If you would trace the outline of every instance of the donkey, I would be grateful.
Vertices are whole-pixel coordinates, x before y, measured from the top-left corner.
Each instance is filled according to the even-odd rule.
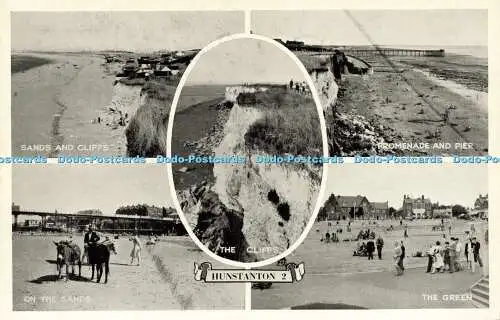
[[[57,249],[57,257],[56,262],[58,274],[58,279],[62,279],[62,268],[64,264],[66,267],[66,276],[70,275],[69,274],[69,265],[73,266],[72,267],[72,275],[74,275],[74,265],[78,264],[79,277],[81,274],[81,250],[78,245],[71,243],[67,241],[61,241],[57,242],[53,241]]]
[[[89,263],[92,267],[92,275],[91,280],[95,279],[94,278],[94,271],[96,268],[97,272],[96,282],[99,283],[101,279],[103,272],[103,265],[104,267],[104,274],[105,276],[104,283],[107,283],[109,272],[109,267],[110,253],[112,252],[116,255],[116,250],[113,242],[109,242],[93,244],[88,246],[88,257]]]

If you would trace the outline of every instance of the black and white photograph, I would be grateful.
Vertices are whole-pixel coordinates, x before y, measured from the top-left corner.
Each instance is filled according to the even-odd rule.
[[[0,300],[5,318],[52,317],[55,311],[71,312],[60,316],[128,319],[143,318],[195,317],[204,320],[260,317],[316,317],[466,320],[500,319],[496,271],[499,263],[498,208],[500,165],[500,113],[495,107],[499,73],[500,3],[493,0],[402,1],[241,1],[5,0],[0,7],[0,71],[3,75],[0,114],[0,211],[5,212],[0,249],[5,255],[0,267]]]
[[[293,51],[316,80],[316,86],[324,107],[328,110],[326,122],[329,139],[330,154],[348,156],[359,154],[382,155],[483,155],[488,153],[488,10],[390,10],[252,11],[251,29],[254,34],[263,35],[274,39]]]
[[[223,36],[244,31],[244,13],[236,11],[190,11],[178,12],[166,11],[148,12],[134,11],[122,12],[114,11],[98,12],[12,12],[11,17],[11,44],[12,153],[17,156],[40,155],[55,157],[59,155],[90,155],[154,157],[158,154],[166,154],[166,125],[175,89],[186,67],[199,50],[209,43]]]
[[[300,282],[292,285],[275,283],[268,287],[253,286],[252,295],[252,309],[405,309],[428,308],[489,308],[488,168],[484,166],[461,166],[446,164],[436,166],[422,165],[405,166],[361,165],[351,163],[329,168],[327,188],[323,203],[313,227],[302,244],[293,253],[285,258],[289,261],[302,261],[307,267],[306,277]]]
[[[159,166],[143,165],[101,165],[61,166],[52,164],[44,166],[14,166],[12,182],[12,257],[13,311],[41,311],[126,310],[186,310],[193,309],[214,310],[243,309],[245,304],[245,284],[219,284],[215,286],[197,281],[193,278],[193,264],[209,260],[216,268],[225,266],[210,258],[198,248],[186,232],[172,203],[165,169]]]
[[[322,180],[323,164],[310,162],[296,163],[274,163],[273,157],[290,155],[296,157],[322,157],[325,152],[323,140],[327,135],[321,125],[322,113],[321,106],[315,102],[310,85],[311,81],[304,67],[273,41],[245,36],[224,41],[208,49],[193,65],[182,88],[172,121],[172,156],[183,156],[197,155],[201,158],[188,163],[174,163],[171,168],[177,197],[188,227],[207,249],[225,259],[241,262],[258,262],[276,257],[294,245],[305,230],[314,213]]]

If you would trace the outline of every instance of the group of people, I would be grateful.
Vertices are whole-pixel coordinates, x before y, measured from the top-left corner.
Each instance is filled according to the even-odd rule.
[[[394,244],[394,251],[393,258],[395,263],[396,275],[398,276],[403,274],[405,270],[404,265],[404,259],[406,255],[406,249],[403,241],[395,241]]]
[[[358,233],[357,240],[360,240],[375,239],[375,232],[370,230],[371,229],[363,229]]]
[[[376,248],[379,260],[383,259],[382,258],[382,252],[384,244],[384,239],[380,236],[374,241],[375,236],[372,237],[374,238],[370,238],[366,243],[364,242],[358,242],[356,250],[354,250],[354,256],[367,256],[369,261],[374,259],[374,254]]]
[[[458,237],[451,237],[449,241],[445,241],[443,245],[440,241],[436,241],[434,245],[429,250],[427,253],[428,258],[427,273],[443,272],[447,271],[451,273],[462,270],[464,266],[461,264],[462,258],[462,244]],[[473,272],[476,270],[476,264],[479,264],[479,268],[483,268],[483,264],[480,253],[481,244],[475,236],[470,236],[469,231],[466,231],[466,238],[464,248],[464,254],[466,263],[465,267]]]
[[[294,90],[299,93],[304,94],[308,94],[310,91],[307,82],[303,81],[299,82],[300,81],[296,81],[294,82],[292,78],[289,83],[289,88],[290,90]]]

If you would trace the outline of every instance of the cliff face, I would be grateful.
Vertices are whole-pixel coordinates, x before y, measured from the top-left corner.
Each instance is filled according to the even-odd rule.
[[[328,70],[323,72],[314,72],[311,75],[315,87],[318,93],[323,110],[326,115],[331,115],[333,112],[334,105],[336,101],[339,89],[339,88],[335,81],[334,76],[332,72]]]
[[[108,106],[106,106],[104,111],[100,115],[101,121],[111,126],[118,126],[119,124],[120,116],[125,117],[126,114],[128,119],[134,116],[135,113],[141,104],[142,103],[140,95],[141,87],[139,86],[129,86],[119,83],[117,83],[113,88],[112,100]]]
[[[255,161],[256,156],[267,156],[263,151],[249,149],[245,144],[245,134],[250,126],[262,116],[262,112],[251,106],[242,106],[237,103],[241,93],[251,93],[265,88],[230,87],[226,92],[226,99],[234,103],[224,128],[224,137],[215,150],[215,155],[239,155],[246,158],[246,164],[230,165],[214,165],[213,172],[215,179],[215,184],[197,192],[195,187],[182,193],[183,211],[190,221],[192,229],[197,230],[199,239],[204,238],[213,249],[212,240],[208,240],[207,233],[215,234],[209,227],[203,227],[199,217],[207,211],[203,209],[203,199],[210,198],[218,204],[212,204],[219,209],[215,211],[224,211],[226,221],[218,226],[234,227],[234,223],[230,223],[231,219],[241,219],[241,234],[244,238],[243,243],[237,243],[242,249],[243,254],[236,258],[241,261],[260,261],[279,255],[297,241],[310,219],[314,209],[321,181],[321,167],[301,166],[297,165],[259,164]],[[215,222],[221,214],[217,214],[211,217]],[[217,197],[207,196],[213,192]]]
[[[171,101],[169,97],[164,97],[155,92],[149,92],[138,86],[139,91],[136,95],[138,100],[137,104],[137,108],[126,130],[127,152],[128,156],[137,156],[154,157],[157,155],[166,154],[167,130],[168,114],[170,110],[170,105]]]

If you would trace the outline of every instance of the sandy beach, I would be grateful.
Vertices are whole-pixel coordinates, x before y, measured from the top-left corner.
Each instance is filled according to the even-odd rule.
[[[12,75],[12,154],[17,155],[30,155],[39,154],[49,156],[56,156],[60,153],[70,153],[74,155],[95,154],[97,150],[99,155],[121,155],[125,153],[123,145],[117,142],[117,137],[123,136],[124,127],[112,132],[107,126],[93,124],[92,122],[106,106],[110,104],[113,98],[113,83],[115,78],[114,74],[105,70],[102,57],[89,54],[38,54],[31,54],[36,57],[51,59],[52,63],[32,68]],[[58,145],[72,145],[74,149],[59,151],[54,149]],[[93,152],[89,150],[88,145],[98,145],[103,146]],[[33,145],[42,145],[40,149],[33,149]]]
[[[91,271],[87,265],[82,266],[82,277],[67,281],[56,281],[56,267],[51,261],[56,257],[56,249],[52,242],[65,238],[60,236],[52,236],[22,235],[13,233],[13,240],[13,280],[13,310],[143,310],[216,309],[242,309],[244,305],[244,284],[223,284],[213,285],[195,281],[193,277],[193,263],[211,262],[214,268],[223,267],[220,263],[211,260],[187,237],[167,237],[152,246],[147,246],[143,238],[142,262],[140,266],[131,266],[129,254],[133,244],[125,237],[115,240],[117,255],[111,256],[110,273],[107,284],[90,281]],[[75,242],[83,248],[83,237],[74,236]]]
[[[327,125],[332,126],[332,138],[343,150],[337,155],[350,156],[360,154],[439,155],[443,156],[458,155],[484,155],[488,150],[488,59],[464,55],[448,54],[444,57],[428,57],[408,56],[386,57],[376,54],[361,57],[367,63],[374,69],[371,75],[345,74],[337,85],[339,89],[335,106],[337,113],[345,122],[337,122],[327,118]],[[322,64],[328,65],[328,55],[323,54],[295,52],[307,68],[316,68]],[[361,134],[367,140],[359,141],[351,137],[353,131],[361,124]],[[448,123],[443,120],[447,109],[450,110]],[[410,146],[397,147],[405,143]]]
[[[341,113],[351,113],[363,116],[375,127],[388,143],[427,143],[428,147],[404,150],[404,154],[425,155],[429,154],[450,155],[470,155],[487,154],[488,148],[487,64],[477,65],[477,59],[459,59],[455,56],[441,58],[429,58],[415,57],[393,58],[389,61],[377,56],[367,60],[374,68],[374,74],[365,76],[346,75],[340,85],[340,92],[337,109]],[[443,121],[443,115],[449,106],[453,106],[448,124]]]

